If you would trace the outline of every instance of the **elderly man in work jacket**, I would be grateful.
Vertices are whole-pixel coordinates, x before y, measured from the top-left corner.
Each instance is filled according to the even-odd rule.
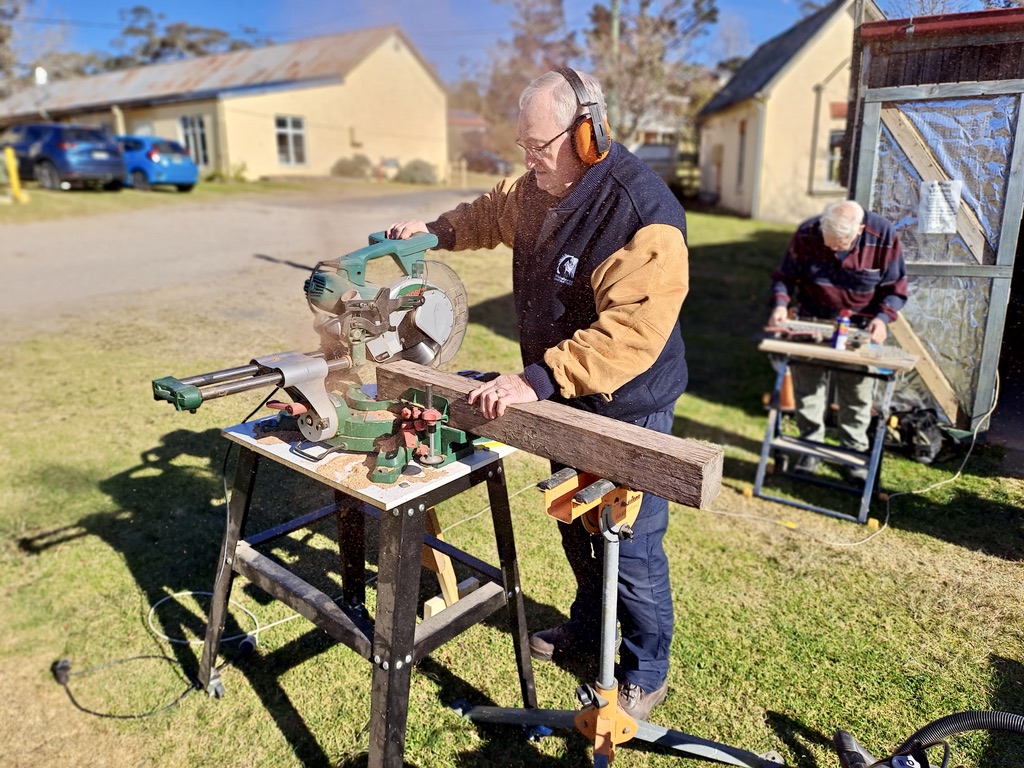
[[[675,402],[687,385],[687,369],[678,318],[689,286],[685,212],[662,179],[621,145],[610,140],[602,91],[596,79],[570,69],[558,69],[537,78],[521,95],[517,133],[527,172],[516,180],[504,180],[488,193],[439,216],[434,222],[409,221],[391,225],[388,237],[405,238],[422,231],[433,232],[446,250],[491,249],[502,243],[513,248],[514,295],[524,372],[501,375],[468,394],[487,418],[500,418],[508,405],[547,399],[669,434]],[[662,542],[668,523],[668,502],[647,493],[634,527],[634,537],[621,543],[617,610],[621,631],[618,704],[641,721],[665,697],[674,619],[668,565]],[[532,656],[544,660],[599,650],[603,548],[601,538],[592,536],[578,522],[560,526],[563,547],[578,585],[567,623],[535,633],[530,640]]]
[[[895,320],[907,299],[908,287],[902,248],[894,226],[882,216],[863,209],[857,201],[847,200],[829,204],[821,215],[803,222],[794,234],[778,269],[772,275],[772,309],[768,326],[778,327],[786,320],[791,300],[801,318],[832,320],[842,311],[850,312],[852,324],[866,329],[872,343],[881,344],[887,339],[889,321]],[[796,400],[796,418],[801,438],[817,442],[824,441],[829,374],[834,377],[839,406],[838,423],[840,446],[860,452],[867,451],[875,379],[854,372],[832,371],[813,365],[793,364],[791,369]],[[867,480],[867,468],[850,466],[844,470],[848,481],[861,484]],[[819,458],[805,454],[797,464],[796,469],[813,474],[819,467]]]

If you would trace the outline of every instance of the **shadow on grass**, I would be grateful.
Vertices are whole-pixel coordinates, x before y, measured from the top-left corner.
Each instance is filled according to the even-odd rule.
[[[174,594],[183,591],[210,592],[212,588],[225,524],[224,489],[219,476],[229,445],[215,428],[200,432],[177,430],[165,435],[160,445],[142,454],[139,464],[98,484],[118,505],[118,511],[84,516],[77,524],[22,538],[18,543],[23,552],[35,554],[82,537],[95,536],[120,553],[150,607]],[[270,663],[246,674],[304,765],[329,766],[331,762],[277,683],[281,667],[289,667],[321,652],[332,643],[324,633],[317,631],[292,647],[268,655]],[[295,474],[277,470],[271,461],[263,464],[249,518],[255,531],[274,524],[281,513],[272,510],[294,509],[294,504],[313,503],[326,497],[311,483],[298,481]],[[167,602],[156,614],[162,631],[169,639],[204,638],[207,617]],[[202,646],[171,642],[171,648],[182,668],[194,679]],[[253,627],[240,627],[230,612],[224,637],[242,636]],[[267,604],[273,599],[250,584],[246,594],[258,603]],[[225,642],[220,649],[230,661],[234,649]],[[60,467],[51,470],[67,477]]]
[[[990,712],[1024,713],[1024,667],[1017,661],[994,655],[989,660],[993,673],[993,692],[990,704]],[[811,729],[785,715],[769,712],[767,716],[769,723],[796,756],[798,768],[816,768],[819,764],[805,747],[806,743],[815,743],[832,752],[831,737]],[[994,730],[988,732],[988,742],[977,762],[978,766],[1007,766],[1018,765],[1024,734]],[[878,760],[887,760],[890,756],[889,751],[912,739],[917,733],[894,733],[888,733],[884,744],[862,744]],[[926,728],[940,719],[961,713],[938,713],[931,721],[916,723],[916,731]],[[941,755],[941,746],[937,744],[929,750],[929,759]],[[950,756],[952,763],[956,764],[955,744],[950,744],[953,751]],[[956,734],[950,734],[945,739],[955,743]]]
[[[199,432],[177,430],[166,435],[160,445],[143,453],[137,465],[102,481],[98,486],[117,504],[117,511],[84,516],[77,524],[24,537],[18,543],[25,553],[36,554],[80,538],[94,535],[120,554],[150,607],[181,591],[211,592],[225,525],[223,470],[232,475],[234,453],[217,428]],[[303,766],[325,767],[335,764],[281,683],[282,676],[337,645],[326,632],[314,627],[295,639],[251,660],[223,640],[218,655],[244,676]],[[334,501],[332,490],[272,461],[261,461],[253,494],[245,534],[252,535],[312,509],[323,508]],[[324,547],[309,534],[278,539],[261,547],[263,553],[292,564],[289,569],[329,595],[340,594],[341,564],[337,548]],[[198,612],[171,601],[154,611],[161,631],[169,638],[204,638],[209,598],[201,598]],[[493,764],[493,757],[517,749],[515,734],[509,734],[507,740],[465,756],[465,765]],[[182,668],[194,679],[203,646],[172,642],[172,651]],[[559,623],[565,618],[553,608],[525,600],[529,627]],[[367,574],[372,587],[378,549],[377,526],[368,519],[366,529]],[[254,627],[238,625],[245,618],[231,610],[223,637],[242,637]],[[425,572],[419,583],[420,603],[438,593],[438,584]],[[246,583],[245,595],[258,604],[270,604],[274,599],[256,586]],[[507,611],[500,610],[485,619],[507,633],[510,624]],[[327,539],[337,541],[332,516],[320,521]],[[463,683],[457,695],[466,698],[480,697],[482,693]],[[441,667],[428,658],[425,669],[438,671]],[[471,572],[459,563],[460,580]],[[353,766],[366,763],[365,756],[354,758]],[[231,593],[237,599],[239,581]],[[510,640],[509,657],[515,659]]]
[[[1019,661],[999,656],[991,656],[988,661],[992,669],[992,688],[993,692],[990,705],[993,710],[1020,714],[1024,712],[1024,666]],[[991,733],[989,742],[979,759],[978,764],[984,766],[1015,765],[1019,763],[1024,741],[1024,735],[998,731]]]

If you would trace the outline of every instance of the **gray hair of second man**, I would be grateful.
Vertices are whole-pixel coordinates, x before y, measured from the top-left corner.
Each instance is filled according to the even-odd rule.
[[[566,78],[557,71],[549,71],[536,79],[527,86],[521,94],[519,102],[520,110],[524,110],[532,100],[542,93],[550,92],[552,98],[554,114],[565,127],[569,128],[577,116],[589,114],[589,107],[584,107],[579,104],[574,90]],[[598,81],[592,76],[579,70],[575,70],[583,84],[588,97],[587,101],[597,102],[602,118],[606,115],[605,97]]]
[[[822,231],[839,237],[851,237],[856,234],[859,227],[863,222],[864,216],[864,210],[860,204],[853,200],[847,200],[831,203],[825,208],[820,218],[820,224]]]

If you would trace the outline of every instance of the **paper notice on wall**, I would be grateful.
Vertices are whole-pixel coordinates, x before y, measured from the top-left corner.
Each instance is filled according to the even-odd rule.
[[[957,230],[956,220],[961,198],[963,180],[928,180],[922,181],[918,217],[918,232],[925,234],[955,234]]]

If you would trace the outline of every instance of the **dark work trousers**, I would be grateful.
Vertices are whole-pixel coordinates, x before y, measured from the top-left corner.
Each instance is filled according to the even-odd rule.
[[[668,523],[668,501],[645,492],[632,539],[622,540],[619,547],[619,570],[617,616],[620,625],[622,641],[616,673],[619,682],[635,683],[647,692],[658,689],[667,677],[674,620],[668,561],[662,544]],[[599,641],[604,553],[604,538],[599,535],[590,535],[578,519],[571,524],[559,524],[563,547],[577,582],[576,597],[570,609],[570,623],[578,637],[593,637],[595,644]],[[662,411],[632,423],[666,434],[671,434],[673,411]],[[562,467],[553,463],[553,472]]]

